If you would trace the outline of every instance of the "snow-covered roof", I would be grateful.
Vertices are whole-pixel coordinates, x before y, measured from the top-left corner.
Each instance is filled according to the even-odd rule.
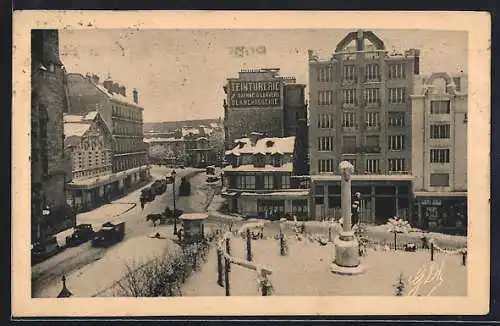
[[[172,138],[145,138],[143,141],[147,143],[162,143],[173,142],[177,142],[184,141],[184,139],[171,137]]]
[[[120,94],[116,93],[111,93],[101,84],[94,84],[96,87],[111,99],[122,103],[142,109],[143,108],[128,98]]]
[[[294,151],[295,136],[281,138],[279,137],[265,137],[257,140],[253,147],[250,138],[241,138],[235,140],[236,146],[231,150],[225,152],[226,155],[232,154],[236,155],[245,154],[255,154],[259,153],[266,154],[292,154]]]
[[[224,173],[225,172],[292,172],[293,170],[293,163],[286,163],[281,166],[277,167],[273,165],[266,165],[263,167],[256,167],[252,164],[244,165],[240,165],[236,167],[231,166],[227,166],[223,168]]]
[[[217,128],[219,126],[218,123],[210,123],[210,127],[213,128]]]
[[[91,124],[89,123],[81,122],[83,123],[65,123],[64,126],[64,134],[66,138],[73,137],[71,136],[76,136],[80,137],[84,135],[86,131],[90,128]]]
[[[188,135],[191,134],[196,135],[200,134],[200,130],[196,128],[182,128],[182,135],[183,137]]]

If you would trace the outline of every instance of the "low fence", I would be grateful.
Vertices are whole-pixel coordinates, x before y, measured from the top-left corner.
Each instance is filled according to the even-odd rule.
[[[263,225],[254,223],[251,223],[244,225],[238,230],[237,234],[246,233],[247,255],[246,260],[231,256],[231,235],[233,234],[231,228],[223,234],[221,238],[218,242],[217,253],[217,284],[222,287],[224,287],[226,296],[230,296],[230,278],[231,264],[246,268],[255,271],[260,290],[262,296],[268,296],[272,294],[272,286],[269,277],[273,272],[268,268],[258,264],[252,263],[253,257],[251,248],[252,238],[250,229],[254,227],[263,227]]]

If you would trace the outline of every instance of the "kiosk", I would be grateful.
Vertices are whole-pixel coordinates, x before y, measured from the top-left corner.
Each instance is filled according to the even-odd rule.
[[[208,213],[185,213],[178,218],[182,221],[183,231],[183,243],[191,243],[203,241],[204,237],[204,220],[208,217]]]

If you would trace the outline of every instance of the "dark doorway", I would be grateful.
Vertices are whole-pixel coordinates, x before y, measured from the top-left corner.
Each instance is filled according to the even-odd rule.
[[[389,218],[393,218],[396,214],[395,199],[390,197],[382,198],[378,197],[380,198],[376,198],[375,207],[376,212],[375,213],[375,223],[378,224],[385,224]]]

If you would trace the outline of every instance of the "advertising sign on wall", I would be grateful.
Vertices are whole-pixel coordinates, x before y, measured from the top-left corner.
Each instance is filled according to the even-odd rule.
[[[264,81],[254,81],[237,80],[233,81],[229,81],[229,107],[239,107],[280,106],[281,100],[281,89],[282,81],[278,80]]]

